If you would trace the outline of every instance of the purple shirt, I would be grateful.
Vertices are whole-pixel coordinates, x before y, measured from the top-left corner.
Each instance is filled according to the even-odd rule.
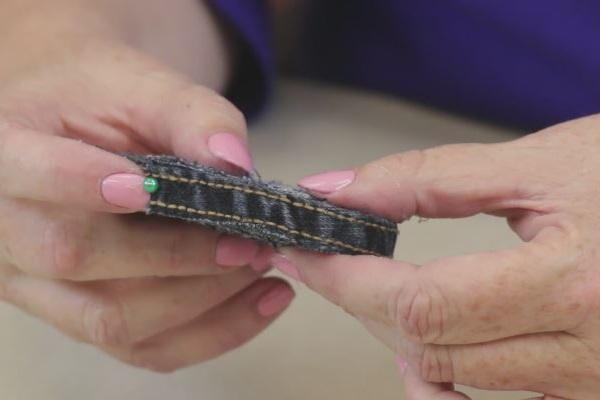
[[[518,1],[496,0],[346,0],[338,2],[319,0],[310,3],[302,42],[295,56],[294,70],[305,76],[384,92],[463,114],[528,129],[537,129],[562,121],[600,112],[600,0],[538,0]],[[213,4],[237,29],[247,48],[231,92],[233,100],[249,114],[257,112],[264,101],[272,84],[274,69],[269,27],[264,0],[212,0]]]

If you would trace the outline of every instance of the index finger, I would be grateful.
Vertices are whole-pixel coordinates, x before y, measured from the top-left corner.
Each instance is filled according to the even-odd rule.
[[[149,194],[144,192],[142,184],[144,177],[142,171],[132,162],[120,156],[76,140],[24,130],[5,129],[0,132],[0,194],[9,197],[54,203],[69,207],[103,212],[120,213],[128,213],[143,210],[149,199]]]

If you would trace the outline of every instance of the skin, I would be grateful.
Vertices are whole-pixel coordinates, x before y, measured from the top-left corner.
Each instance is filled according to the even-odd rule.
[[[199,0],[173,0],[167,9],[161,0],[145,0],[142,8],[136,0],[59,0],[48,2],[29,0],[5,0],[0,3],[0,217],[0,298],[46,321],[77,340],[89,343],[125,362],[164,373],[212,358],[243,344],[269,325],[281,310],[271,305],[256,306],[267,293],[291,291],[285,281],[265,277],[248,267],[223,267],[215,262],[217,234],[189,225],[132,215],[133,211],[110,204],[101,195],[101,183],[108,175],[125,173],[142,174],[135,165],[115,154],[123,151],[173,154],[240,174],[240,170],[207,150],[208,136],[224,131],[245,142],[246,126],[242,113],[217,93],[226,86],[233,54],[209,9]]]
[[[409,365],[404,370],[407,399],[467,399],[444,382],[451,382],[489,390],[527,390],[545,394],[545,399],[591,400],[597,398],[600,391],[600,257],[599,203],[600,160],[598,156],[600,116],[592,116],[557,125],[514,141],[495,144],[458,144],[393,155],[358,167],[353,183],[324,196],[334,203],[375,213],[400,221],[415,216],[430,218],[462,218],[483,212],[504,218],[523,241],[519,246],[503,250],[438,259],[419,266],[399,261],[367,256],[354,257],[311,254],[290,249],[284,252],[296,269],[301,281],[362,321],[369,330],[398,354]]]
[[[238,110],[216,93],[227,84],[231,53],[225,36],[201,1],[171,0],[167,17],[161,0],[146,0],[142,8],[136,0],[4,0],[0,6],[0,216],[0,297],[67,333],[133,365],[165,372],[215,357],[248,341],[277,317],[260,315],[255,305],[263,295],[287,284],[245,268],[225,269],[215,263],[216,235],[195,227],[141,218],[105,202],[98,190],[102,179],[113,173],[139,173],[136,167],[113,153],[130,151],[174,154],[234,172],[240,171],[207,150],[206,139],[215,132],[229,132],[244,140],[247,126]],[[359,318],[378,337],[406,359],[404,371],[407,399],[466,399],[445,381],[492,389],[523,389],[546,393],[544,399],[593,399],[599,390],[598,279],[598,193],[597,116],[554,127],[518,141],[493,145],[456,145],[388,157],[359,168],[355,183],[327,197],[338,204],[382,214],[400,221],[414,215],[433,218],[459,218],[482,212],[505,217],[525,243],[516,249],[439,260],[420,266],[369,257],[322,256],[286,250],[302,281]]]

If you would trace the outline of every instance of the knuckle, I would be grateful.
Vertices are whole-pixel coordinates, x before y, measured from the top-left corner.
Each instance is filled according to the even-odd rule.
[[[383,158],[385,169],[391,171],[399,171],[404,176],[418,177],[425,170],[425,166],[431,157],[432,149],[427,149],[423,150],[419,149],[420,150],[412,150],[407,152],[394,154]]]
[[[246,121],[244,116],[242,112],[226,99],[219,94],[215,93],[212,97],[211,95],[210,103],[217,118],[218,116],[220,120],[226,121],[230,123],[234,126],[240,128],[240,131],[246,131]]]
[[[172,94],[175,101],[171,102],[172,112],[187,113],[193,113],[197,119],[198,110],[201,110],[202,119],[199,123],[208,126],[220,126],[225,125],[240,132],[246,132],[247,125],[243,113],[224,97],[215,91],[205,87],[194,85],[189,85],[177,88]]]
[[[424,381],[433,382],[454,382],[456,377],[454,363],[449,348],[446,346],[432,345],[425,345],[422,350],[417,362],[417,370],[420,376]]]
[[[420,194],[410,182],[412,180],[420,179],[427,155],[426,151],[422,150],[409,151],[409,152],[394,154],[366,164],[361,167],[358,171],[359,179],[367,184],[371,181],[370,188],[374,200],[397,205],[394,212],[391,216],[393,218],[405,219],[419,212],[420,203],[428,199],[420,198]]]
[[[415,280],[414,284],[408,285],[401,289],[396,291],[391,297],[388,307],[389,319],[406,335],[408,339],[423,344],[436,342],[445,332],[446,311],[447,305],[440,291],[434,289],[434,286]]]
[[[456,164],[461,160],[471,160],[475,157],[482,158],[482,162],[488,160],[489,151],[486,150],[489,145],[475,144],[450,144],[424,149],[419,149],[391,155],[382,159],[384,165],[390,169],[396,171],[401,171],[407,176],[415,177],[420,181],[439,181],[445,179],[447,173],[455,173],[448,171],[439,171],[446,166]],[[460,176],[464,175],[468,176],[464,170],[457,169]]]
[[[42,265],[45,265],[47,269],[47,274],[53,277],[67,279],[77,279],[81,273],[88,253],[82,241],[86,236],[81,227],[68,223],[51,221],[46,228],[43,237]]]
[[[83,333],[85,341],[98,346],[119,346],[129,342],[129,337],[126,322],[120,304],[114,300],[109,300],[92,299],[83,303],[81,314],[81,329]]]
[[[382,179],[388,177],[392,178],[398,176],[398,173],[405,172],[410,174],[400,174],[403,176],[413,176],[421,170],[427,156],[427,150],[414,150],[406,152],[393,154],[372,162],[365,164],[361,169],[360,173],[374,179]]]

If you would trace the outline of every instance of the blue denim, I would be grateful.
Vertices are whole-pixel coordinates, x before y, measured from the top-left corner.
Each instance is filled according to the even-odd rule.
[[[146,212],[150,215],[156,215],[198,223],[225,233],[239,235],[277,246],[295,246],[318,252],[356,255],[360,254],[392,257],[398,232],[396,223],[377,216],[335,206],[300,189],[287,186],[277,182],[265,182],[254,176],[234,176],[207,166],[185,161],[174,156],[126,154],[126,157],[140,166],[146,175],[158,179],[159,189],[152,194]]]

